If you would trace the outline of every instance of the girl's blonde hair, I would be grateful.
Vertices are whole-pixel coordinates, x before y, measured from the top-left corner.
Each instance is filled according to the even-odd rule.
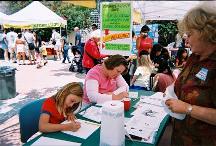
[[[81,85],[79,84],[81,83],[73,82],[71,83],[69,83],[62,87],[56,94],[52,96],[55,100],[57,108],[60,111],[58,112],[65,114],[63,115],[67,115],[69,113],[74,112],[80,105],[81,107],[82,102],[78,103],[75,103],[73,106],[66,109],[64,109],[64,103],[66,99],[66,97],[70,94],[76,95],[77,96],[81,98],[82,100],[83,94],[83,90]]]
[[[141,55],[139,61],[139,66],[143,66],[147,67],[150,72],[152,72],[153,68],[153,64],[150,58],[150,55]]]

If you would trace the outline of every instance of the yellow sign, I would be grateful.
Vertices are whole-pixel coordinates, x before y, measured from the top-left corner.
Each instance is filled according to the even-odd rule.
[[[96,8],[96,0],[70,0],[66,1],[62,1],[66,3],[71,3],[72,4],[86,7],[91,8]]]
[[[59,27],[65,27],[65,25],[64,24],[56,23],[50,23],[46,24],[36,24],[26,25],[18,24],[20,25],[14,24],[5,24],[3,25],[5,29],[6,28],[12,28],[10,27],[14,28],[18,28],[29,29],[40,28],[44,28]]]
[[[130,38],[130,33],[128,32],[124,32],[126,33],[119,33],[107,35],[103,37],[103,42],[108,42],[114,40],[128,38]]]

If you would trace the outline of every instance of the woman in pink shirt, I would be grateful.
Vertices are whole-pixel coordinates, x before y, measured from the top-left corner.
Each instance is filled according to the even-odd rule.
[[[125,80],[124,79],[121,74],[127,71],[128,63],[126,59],[123,56],[119,55],[115,55],[111,56],[107,59],[101,64],[95,66],[91,69],[89,71],[86,76],[85,80],[84,89],[84,104],[97,103],[101,104],[102,103],[106,101],[115,100],[120,100],[124,98],[124,97],[128,97],[128,93],[129,87]]]

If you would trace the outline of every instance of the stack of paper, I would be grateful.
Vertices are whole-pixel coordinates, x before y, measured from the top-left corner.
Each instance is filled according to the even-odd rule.
[[[84,117],[97,122],[101,122],[101,116],[102,112],[101,107],[92,106],[87,109],[79,113],[81,115]]]
[[[149,104],[147,104],[143,103],[142,106],[143,107],[139,107],[130,115],[138,115],[152,117],[157,117],[161,122],[167,114],[163,107],[153,105]]]
[[[126,123],[126,127],[125,127],[128,134],[133,135],[139,137],[141,137],[145,142],[152,143],[154,138],[155,132],[158,131],[160,124],[161,120],[156,117],[151,117],[139,115],[135,116],[134,116]]]
[[[78,120],[76,121],[81,123],[81,127],[78,131],[74,132],[70,131],[61,131],[68,134],[71,135],[85,139],[87,138],[95,131],[100,127],[100,124],[95,123],[79,119],[76,119]],[[69,121],[65,121],[61,124],[65,124],[71,122]]]

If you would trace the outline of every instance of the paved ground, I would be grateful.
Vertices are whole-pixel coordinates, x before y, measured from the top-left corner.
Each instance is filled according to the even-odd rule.
[[[70,64],[62,64],[61,61],[55,61],[49,60],[49,63],[41,69],[37,69],[35,65],[29,66],[31,65],[22,65],[12,64],[17,68],[16,75],[16,87],[17,95],[15,98],[4,100],[0,100],[0,146],[12,146],[21,145],[20,139],[19,128],[19,122],[17,114],[20,108],[27,103],[39,98],[42,98],[51,95],[56,92],[57,89],[66,84],[73,81],[80,82],[84,81],[85,74],[73,73],[68,71]],[[159,144],[161,146],[169,146],[170,138],[171,126],[169,125],[166,130]],[[0,59],[0,64],[2,63]]]

